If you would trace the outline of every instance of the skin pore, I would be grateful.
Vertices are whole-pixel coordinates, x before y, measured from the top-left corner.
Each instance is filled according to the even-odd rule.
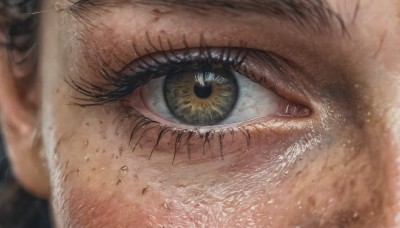
[[[352,1],[328,0],[323,4],[325,17],[316,16],[309,20],[291,19],[271,6],[272,2],[265,1],[265,7],[223,7],[200,1],[191,5],[180,4],[175,1],[115,1],[107,3],[88,4],[84,1],[72,7],[70,1],[47,0],[41,3],[43,12],[40,23],[40,51],[37,77],[39,82],[33,86],[32,98],[10,102],[0,98],[3,125],[12,127],[3,127],[15,173],[25,188],[51,201],[55,227],[340,227],[395,227],[399,225],[399,185],[400,79],[400,39],[399,2],[394,0],[377,1],[369,0]],[[122,79],[133,75],[135,67],[148,70],[158,60],[189,56],[189,52],[206,59],[218,55],[233,57],[246,53],[239,72],[252,79],[266,78],[264,83],[259,80],[264,89],[272,91],[283,106],[286,115],[271,115],[223,125],[197,128],[173,121],[149,109],[139,89],[111,100],[106,92],[115,90]],[[23,155],[27,147],[33,155],[32,163]],[[28,112],[27,104],[33,101],[37,108]],[[113,84],[104,77],[105,72],[118,82]],[[0,70],[9,75],[7,64],[2,63]],[[139,122],[143,115],[156,122]],[[264,100],[258,100],[250,108],[263,104]],[[303,110],[306,115],[299,115],[292,110]],[[11,94],[13,85],[3,87]],[[327,23],[315,23],[325,18]],[[253,2],[237,0],[242,4]],[[303,1],[316,4],[321,1]],[[305,11],[309,14],[322,11]],[[28,147],[33,140],[35,147]],[[26,117],[22,113],[34,113]]]

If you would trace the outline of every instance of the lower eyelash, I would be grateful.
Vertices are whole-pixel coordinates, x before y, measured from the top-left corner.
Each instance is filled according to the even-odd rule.
[[[205,130],[200,128],[196,129],[180,129],[164,125],[156,121],[151,120],[140,113],[133,108],[129,107],[125,107],[123,112],[117,119],[117,128],[116,132],[118,132],[124,124],[125,121],[129,121],[134,123],[129,135],[129,148],[132,148],[132,154],[136,150],[138,145],[152,142],[154,145],[150,147],[148,158],[150,160],[155,154],[159,148],[167,145],[161,145],[163,139],[169,135],[171,136],[171,141],[174,142],[173,149],[174,152],[172,160],[173,165],[177,155],[177,154],[182,148],[187,147],[194,138],[198,139],[204,156],[207,150],[211,152],[211,156],[214,156],[213,152],[215,151],[215,143],[211,143],[217,136],[217,143],[219,152],[218,155],[222,160],[224,157],[224,140],[230,138],[232,142],[239,136],[246,140],[246,147],[243,149],[246,151],[250,148],[250,144],[252,139],[252,135],[247,127],[225,128],[221,130]],[[157,130],[158,134],[154,141],[146,141],[145,134],[152,130]],[[191,149],[187,150],[189,161],[191,160]]]

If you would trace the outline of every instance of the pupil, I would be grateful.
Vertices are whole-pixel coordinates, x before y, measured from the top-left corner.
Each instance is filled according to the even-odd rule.
[[[206,98],[210,97],[210,96],[212,93],[212,86],[210,85],[203,85],[205,86],[199,85],[198,84],[194,86],[194,92],[196,96],[202,99],[206,99]]]

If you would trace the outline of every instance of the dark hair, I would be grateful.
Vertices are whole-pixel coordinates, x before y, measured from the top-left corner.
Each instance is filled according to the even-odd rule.
[[[36,198],[21,188],[13,176],[4,148],[3,140],[0,136],[0,228],[46,228],[50,227],[50,222],[49,211],[47,202]],[[6,48],[8,53],[8,60],[11,64],[16,66],[27,61],[36,61],[37,39],[38,16],[33,12],[36,12],[39,4],[38,0],[0,0],[0,34],[4,35],[6,39],[2,44],[0,40],[0,48]]]

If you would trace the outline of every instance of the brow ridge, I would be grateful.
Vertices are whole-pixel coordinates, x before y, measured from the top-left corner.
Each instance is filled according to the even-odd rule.
[[[77,0],[70,5],[67,9],[73,16],[89,23],[90,21],[90,15],[96,15],[94,12],[99,9],[106,10],[111,7],[120,7],[125,4],[135,4],[150,5],[172,7],[179,6],[201,11],[218,10],[236,12],[249,12],[256,13],[292,22],[301,28],[306,28],[319,33],[335,30],[337,28],[344,34],[348,34],[345,23],[341,15],[337,13],[327,4],[325,0],[237,0]]]

